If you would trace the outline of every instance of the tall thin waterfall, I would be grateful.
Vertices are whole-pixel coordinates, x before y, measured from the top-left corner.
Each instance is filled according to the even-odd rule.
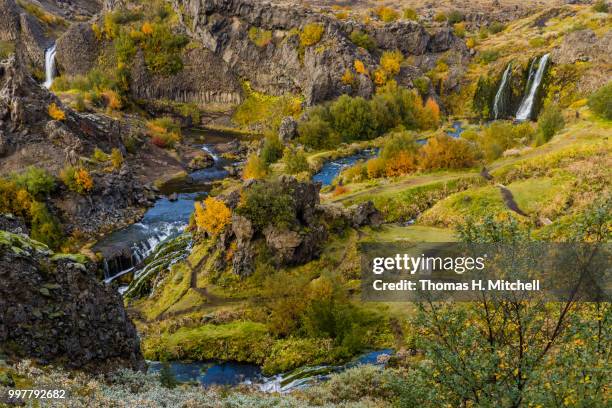
[[[511,73],[512,63],[509,63],[506,69],[503,74],[501,82],[495,97],[494,102],[493,109],[494,119],[498,119],[503,112],[502,112],[504,100],[504,92],[508,83]]]
[[[529,88],[522,101],[516,115],[516,120],[523,121],[530,119],[537,92],[541,84],[544,74],[546,70],[550,54],[545,54],[540,59],[537,67],[537,71],[533,75],[533,63],[529,73],[528,84]]]
[[[54,44],[45,51],[45,73],[46,75],[44,84],[43,84],[45,88],[49,89],[52,85],[55,73],[55,64],[56,48],[56,44]]]

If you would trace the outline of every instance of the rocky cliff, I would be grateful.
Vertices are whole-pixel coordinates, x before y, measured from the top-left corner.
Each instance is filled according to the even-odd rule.
[[[303,94],[308,105],[334,98],[344,93],[369,97],[375,89],[369,75],[359,74],[352,85],[346,85],[341,78],[347,69],[353,69],[355,60],[363,62],[369,72],[376,68],[381,51],[399,49],[407,56],[414,56],[415,70],[402,70],[409,78],[399,78],[400,82],[407,83],[416,76],[431,69],[442,53],[452,50],[459,58],[450,58],[451,66],[459,65],[467,54],[467,47],[446,27],[430,33],[420,24],[410,21],[401,21],[384,25],[367,25],[351,20],[343,21],[294,4],[282,5],[249,0],[176,0],[174,4],[190,34],[227,64],[238,78],[249,81],[254,89],[276,95],[290,92]],[[307,24],[319,24],[324,30],[320,40],[310,47],[300,42],[300,33]],[[376,49],[371,52],[357,46],[350,39],[350,34],[355,31],[366,33],[375,41]],[[270,40],[262,44],[256,44],[249,34],[251,29],[270,33]]]
[[[103,115],[81,114],[62,104],[58,98],[38,84],[24,67],[21,57],[17,55],[0,64],[0,176],[18,172],[30,165],[38,166],[57,176],[66,164],[74,165],[91,156],[96,147],[108,152],[114,147],[125,152],[121,136],[129,131],[121,123]],[[92,172],[94,187],[88,197],[60,189],[51,199],[70,230],[77,226],[82,231],[91,233],[138,216],[138,208],[149,204],[154,194],[138,182],[128,163],[124,163],[119,171],[110,173],[104,171]],[[53,120],[48,113],[48,108],[54,102],[65,114],[64,120]]]
[[[113,287],[108,287],[97,281],[93,265],[86,263],[83,256],[54,254],[44,245],[30,239],[26,236],[0,230],[0,353],[19,358],[32,358],[44,364],[54,363],[73,368],[83,368],[99,371],[107,367],[115,370],[118,365],[143,370],[144,362],[140,353],[139,342],[134,326],[128,318],[120,296]],[[10,226],[3,222],[4,227]]]
[[[37,20],[19,7],[14,0],[0,0],[0,41],[6,41],[14,44],[17,51],[21,56],[23,60],[40,70],[44,69],[44,51],[53,43],[52,39],[48,38]]]

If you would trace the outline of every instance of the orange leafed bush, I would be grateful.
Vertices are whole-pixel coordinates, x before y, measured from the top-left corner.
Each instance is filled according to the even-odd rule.
[[[88,192],[92,190],[94,185],[91,177],[89,173],[86,169],[81,168],[76,171],[75,178],[75,182],[78,187],[84,192]]]
[[[65,117],[65,112],[54,103],[51,103],[48,107],[48,113],[49,115],[52,119],[61,121],[65,120],[66,116]]]
[[[379,86],[380,86],[384,85],[387,81],[387,76],[383,69],[377,69],[374,73],[374,83]]]
[[[429,139],[427,143],[421,149],[421,155],[419,167],[426,170],[443,169],[453,169],[470,167],[474,165],[476,160],[474,150],[470,145],[468,141],[461,139],[454,139],[447,135],[439,135]]]
[[[108,107],[109,108],[113,110],[118,110],[122,109],[123,105],[122,104],[121,98],[118,93],[114,91],[109,89],[110,90],[105,90],[103,93],[105,99]]]
[[[348,188],[342,185],[336,185],[336,186],[332,194],[334,197],[339,196],[348,192]]]
[[[216,236],[223,231],[226,225],[228,225],[231,219],[231,210],[226,206],[224,202],[213,197],[209,197],[204,201],[204,205],[198,202],[195,203],[195,217],[196,225],[199,231],[204,231],[212,236]]]
[[[429,98],[426,103],[424,108],[424,112],[426,125],[425,127],[430,128],[437,128],[440,123],[440,110],[439,106],[435,100],[431,98]]]
[[[399,176],[403,175],[408,174],[417,170],[417,159],[414,154],[405,151],[401,151],[395,156],[387,160],[385,164],[385,172],[386,176],[391,177]]]
[[[141,30],[144,34],[149,35],[153,34],[154,30],[154,28],[152,24],[148,22],[145,22],[142,26]]]

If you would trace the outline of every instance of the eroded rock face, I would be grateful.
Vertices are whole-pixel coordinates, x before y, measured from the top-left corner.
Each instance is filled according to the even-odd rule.
[[[137,369],[144,369],[144,362],[139,349],[139,341],[134,327],[127,315],[120,296],[116,290],[97,281],[93,266],[77,256],[55,256],[43,245],[24,236],[0,231],[0,352],[22,358],[31,358],[43,363],[57,363],[68,367],[90,369],[95,371],[122,366]]]
[[[3,158],[0,162],[0,176],[20,171],[30,165],[38,166],[57,176],[66,164],[76,165],[81,157],[90,157],[96,147],[108,152],[115,148],[126,153],[120,136],[126,131],[118,121],[106,116],[90,114],[80,114],[63,105],[59,99],[32,79],[19,56],[15,56],[0,64],[0,152]],[[94,183],[93,191],[86,197],[66,190],[58,192],[50,201],[66,225],[69,233],[74,227],[89,234],[138,217],[140,207],[150,204],[155,195],[137,182],[129,164],[125,163],[120,171],[110,172],[92,172]],[[66,114],[64,120],[53,120],[48,113],[48,107],[53,103]]]
[[[14,43],[18,51],[23,59],[28,61],[29,64],[35,66],[41,70],[44,66],[44,50],[51,45],[52,40],[47,38],[44,31],[36,19],[22,10],[13,0],[0,0],[0,40]]]
[[[56,44],[56,59],[58,67],[61,72],[70,76],[83,75],[95,66],[102,46],[95,36],[90,23],[74,23],[68,29],[58,40]]]
[[[353,70],[355,59],[363,62],[368,70],[374,70],[378,63],[379,51],[373,54],[357,46],[350,41],[350,34],[355,30],[366,32],[375,40],[379,50],[400,50],[407,55],[438,54],[452,49],[463,56],[467,55],[465,44],[454,36],[450,29],[443,29],[431,34],[416,22],[398,22],[380,27],[368,27],[353,21],[342,21],[293,4],[289,5],[270,4],[251,0],[175,0],[175,9],[179,11],[188,30],[205,47],[224,61],[235,75],[248,81],[254,89],[271,94],[301,93],[309,105],[334,98],[344,93],[369,97],[375,88],[369,76],[357,74],[352,86],[342,82],[342,76],[348,68]],[[321,39],[316,45],[305,47],[300,45],[299,31],[308,23],[320,24],[325,29]],[[256,45],[247,35],[251,29],[264,30],[271,33],[272,39],[267,45]]]

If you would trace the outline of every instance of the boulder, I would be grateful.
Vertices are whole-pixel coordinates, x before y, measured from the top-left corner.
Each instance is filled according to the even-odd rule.
[[[31,358],[42,364],[52,363],[92,371],[115,370],[119,367],[128,367],[134,369],[144,369],[145,363],[140,352],[137,333],[124,308],[122,300],[115,288],[105,285],[97,280],[95,266],[80,255],[64,255],[54,254],[45,246],[24,236],[0,231],[0,352],[18,358]]]

